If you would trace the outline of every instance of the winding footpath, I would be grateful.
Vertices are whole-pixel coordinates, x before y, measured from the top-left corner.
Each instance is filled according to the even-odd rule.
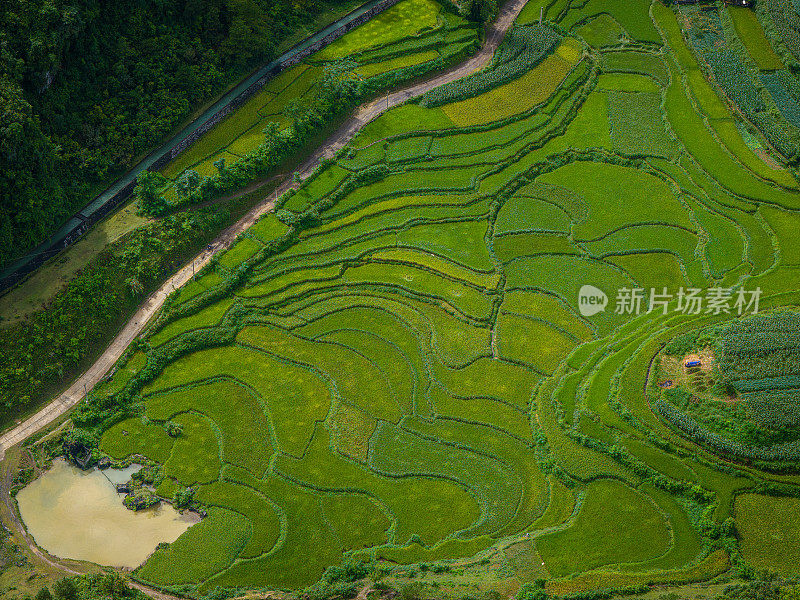
[[[36,413],[0,436],[0,461],[4,457],[6,449],[14,446],[48,425],[76,405],[107,373],[162,306],[168,295],[188,282],[216,254],[224,251],[233,244],[238,236],[254,224],[263,215],[274,210],[274,199],[272,195],[257,205],[240,220],[223,231],[210,246],[166,281],[157,291],[150,295],[95,363],[64,392]],[[490,63],[495,50],[528,0],[508,0],[500,9],[498,17],[489,28],[484,44],[478,53],[451,70],[380,97],[359,107],[349,119],[302,163],[296,173],[304,179],[326,158],[331,158],[343,147],[367,124],[388,110],[439,86],[465,77]],[[289,176],[277,189],[278,197],[296,185]]]

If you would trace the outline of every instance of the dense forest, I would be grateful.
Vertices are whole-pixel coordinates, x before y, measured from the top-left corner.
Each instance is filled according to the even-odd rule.
[[[192,111],[256,65],[274,57],[279,44],[329,5],[344,4],[344,0],[124,0],[109,3],[98,0],[10,0],[0,3],[0,268],[44,239],[116,176],[132,165],[134,158],[154,146]]]

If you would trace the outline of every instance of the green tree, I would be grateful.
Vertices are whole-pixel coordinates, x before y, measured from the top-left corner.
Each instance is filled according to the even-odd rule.
[[[342,58],[337,60],[326,63],[324,69],[322,79],[320,83],[317,101],[325,106],[329,110],[336,110],[349,103],[360,94],[362,80],[357,74],[358,63],[348,58]]]
[[[311,111],[310,107],[306,105],[296,98],[294,98],[285,105],[284,114],[290,121],[295,132],[299,135],[303,135],[310,127],[311,120],[310,115]]]
[[[57,600],[78,600],[79,596],[78,592],[78,588],[74,580],[69,578],[64,578],[55,583],[53,587],[53,594]]]
[[[419,582],[410,582],[402,585],[399,590],[399,595],[402,600],[420,600],[422,592],[422,584]]]
[[[781,600],[800,600],[800,585],[796,585],[788,587],[784,587],[781,592]]]
[[[137,185],[133,191],[138,200],[140,214],[151,216],[159,216],[163,214],[167,207],[166,201],[163,197],[158,195],[157,190],[165,184],[166,180],[160,173],[145,170],[141,172],[137,178]]]
[[[465,17],[472,21],[484,24],[491,22],[497,17],[498,11],[498,5],[497,0],[467,0],[460,5],[460,13]]]
[[[194,498],[195,490],[190,487],[181,490],[177,490],[174,495],[173,500],[173,506],[178,509],[187,508],[193,502]]]
[[[174,186],[176,191],[180,196],[185,197],[192,192],[199,186],[201,178],[197,171],[190,169],[186,169],[176,180]]]
[[[75,458],[81,458],[87,451],[97,446],[97,441],[89,431],[76,427],[71,430],[64,438],[63,445],[64,449],[68,456]]]
[[[269,19],[265,19],[264,12],[254,0],[227,0],[225,4],[231,19],[227,38],[221,48],[221,55],[224,62],[233,67],[242,68],[251,63],[256,59],[262,61],[274,55],[275,49],[274,38],[270,29]]]
[[[43,237],[69,213],[63,209],[64,191],[60,182],[61,176],[60,169],[61,161],[54,145],[41,130],[40,123],[19,85],[0,75],[0,263],[17,255],[19,247],[29,247]],[[0,59],[0,74],[2,73],[2,63]]]

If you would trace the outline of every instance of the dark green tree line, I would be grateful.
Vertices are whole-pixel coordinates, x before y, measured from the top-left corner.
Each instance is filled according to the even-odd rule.
[[[275,56],[277,46],[323,10],[343,0],[121,0],[113,3],[96,0],[9,0],[0,4],[0,267],[42,241],[107,184],[158,143],[198,107],[249,70]]]

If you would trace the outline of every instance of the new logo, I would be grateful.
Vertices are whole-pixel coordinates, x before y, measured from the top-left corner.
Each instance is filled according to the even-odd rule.
[[[591,285],[583,285],[579,291],[578,307],[582,316],[591,316],[600,312],[604,311],[608,303],[608,297],[603,291],[596,287]]]

